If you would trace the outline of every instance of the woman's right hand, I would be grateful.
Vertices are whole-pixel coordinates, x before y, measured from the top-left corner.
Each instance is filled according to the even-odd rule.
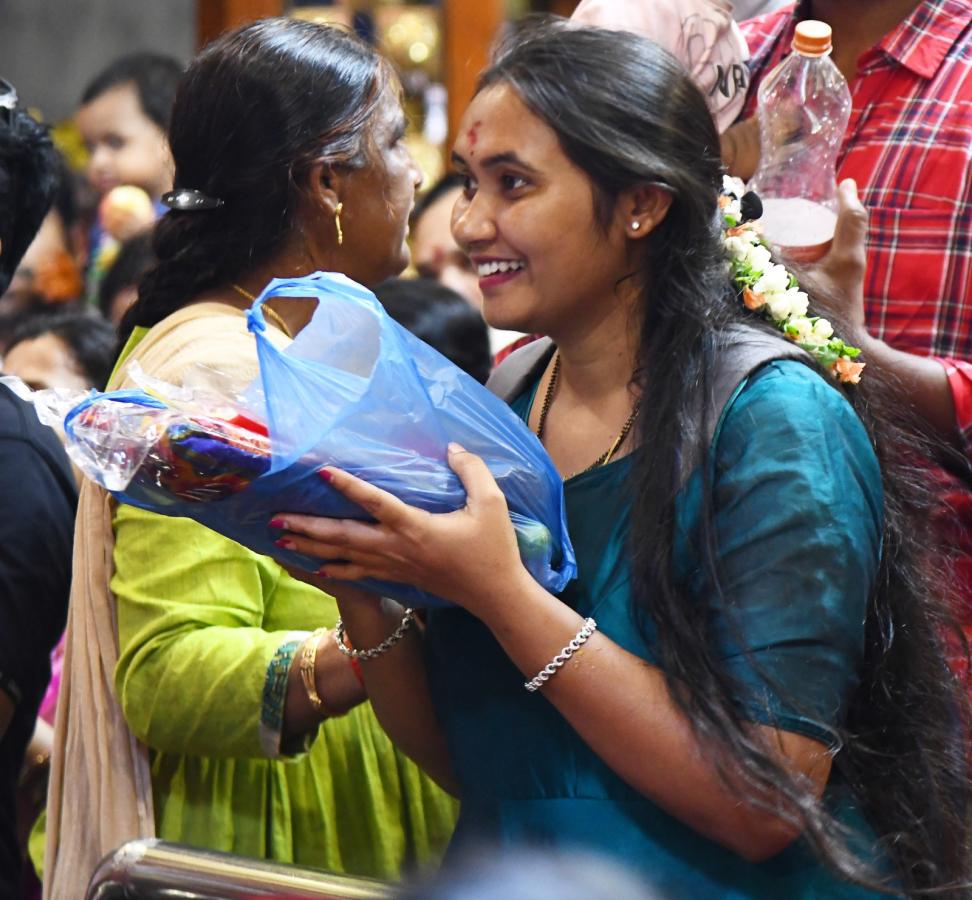
[[[360,614],[379,613],[382,605],[382,598],[377,594],[350,582],[327,578],[315,574],[310,576],[314,585],[324,592],[334,597],[337,601],[343,616]]]
[[[431,513],[407,504],[395,496],[347,472],[327,467],[321,474],[341,494],[367,511],[375,521],[326,518],[282,512],[272,518],[271,526],[285,531],[277,545],[321,560],[327,566],[324,575],[350,582],[371,579],[411,585],[457,604],[484,621],[503,603],[514,602],[525,586],[536,584],[522,563],[506,500],[482,458],[450,443],[447,461],[466,489],[466,506],[453,512]]]

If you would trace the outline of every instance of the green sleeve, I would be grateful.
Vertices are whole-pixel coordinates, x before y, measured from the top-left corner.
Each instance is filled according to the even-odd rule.
[[[286,673],[303,632],[266,629],[267,607],[282,581],[293,582],[272,562],[188,519],[167,517],[120,504],[115,515],[114,575],[110,586],[117,600],[119,659],[115,673],[116,689],[127,723],[137,737],[155,750],[211,757],[262,757],[278,755]]]

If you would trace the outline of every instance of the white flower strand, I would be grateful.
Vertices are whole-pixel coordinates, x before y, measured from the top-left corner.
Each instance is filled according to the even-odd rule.
[[[859,349],[848,345],[835,336],[830,322],[821,317],[808,317],[809,299],[786,267],[773,262],[771,253],[764,243],[759,226],[752,222],[742,222],[742,204],[740,198],[746,193],[742,181],[725,175],[720,206],[725,226],[724,244],[729,260],[729,272],[746,307],[772,322],[788,338],[810,353],[840,381],[857,384],[865,364],[854,361],[860,353]]]
[[[587,618],[584,625],[567,645],[532,679],[524,683],[525,689],[529,692],[535,692],[553,676],[594,633],[597,629],[597,622],[592,618]]]

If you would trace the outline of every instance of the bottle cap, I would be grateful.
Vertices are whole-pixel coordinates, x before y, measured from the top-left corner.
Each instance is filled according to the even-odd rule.
[[[797,24],[792,45],[793,51],[807,57],[817,57],[824,56],[830,53],[832,49],[832,29],[828,24],[815,20],[804,20]]]

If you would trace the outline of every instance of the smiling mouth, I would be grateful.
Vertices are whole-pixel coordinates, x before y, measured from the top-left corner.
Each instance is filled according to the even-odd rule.
[[[477,274],[480,279],[487,279],[499,275],[506,275],[515,274],[524,268],[525,264],[519,260],[491,260],[477,263],[476,268]]]

